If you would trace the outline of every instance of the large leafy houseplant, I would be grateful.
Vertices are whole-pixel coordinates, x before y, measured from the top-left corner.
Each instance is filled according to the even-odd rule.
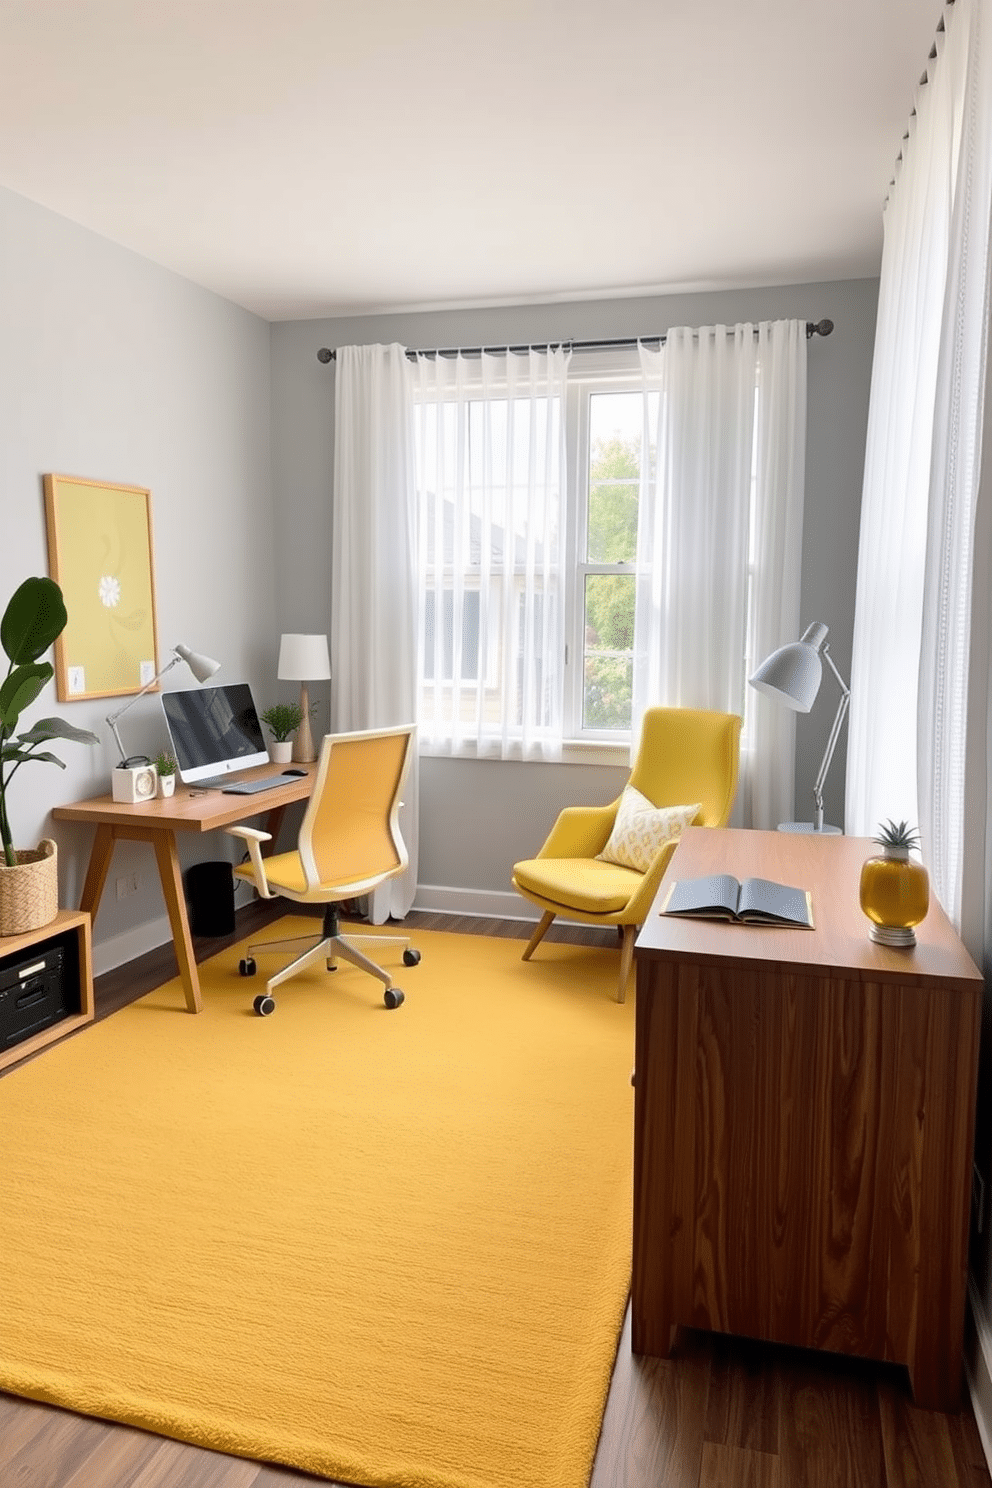
[[[48,578],[34,577],[26,579],[13,594],[0,621],[0,643],[10,663],[0,689],[0,835],[6,867],[16,867],[18,861],[12,838],[8,812],[8,792],[18,770],[29,761],[51,763],[64,770],[65,763],[43,746],[55,739],[89,743],[99,742],[94,732],[77,728],[58,717],[40,719],[24,732],[16,734],[21,714],[37,697],[54,675],[52,664],[38,660],[62,632],[68,620],[60,586]]]

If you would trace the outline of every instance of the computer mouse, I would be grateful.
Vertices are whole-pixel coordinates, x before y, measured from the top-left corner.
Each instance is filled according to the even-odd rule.
[[[283,771],[282,774],[286,776],[300,777],[304,776],[308,773],[305,769],[295,768],[291,768]]]

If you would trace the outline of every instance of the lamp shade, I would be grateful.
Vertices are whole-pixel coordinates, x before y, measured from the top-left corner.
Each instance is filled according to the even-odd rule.
[[[202,683],[219,670],[221,663],[201,653],[195,652],[185,645],[179,644],[174,647],[175,653],[184,661],[197,681]]]
[[[328,679],[331,675],[327,637],[321,634],[282,634],[277,671],[278,679],[303,681]]]
[[[821,649],[828,633],[828,626],[815,622],[808,627],[799,641],[786,644],[775,651],[759,666],[749,680],[751,686],[796,711],[809,712],[818,693],[822,675]]]

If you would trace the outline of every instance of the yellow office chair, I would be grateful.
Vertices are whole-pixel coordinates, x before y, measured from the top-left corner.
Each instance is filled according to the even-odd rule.
[[[617,1002],[624,1002],[637,929],[644,922],[684,825],[724,826],[729,818],[737,787],[741,720],[737,715],[697,710],[656,707],[645,712],[638,752],[627,786],[619,799],[604,807],[570,807],[562,811],[537,857],[514,864],[512,886],[544,912],[522,956],[528,961],[557,915],[595,925],[617,925],[622,938]]]
[[[273,988],[321,959],[333,971],[339,957],[382,981],[386,1008],[397,1008],[405,998],[387,971],[368,958],[359,947],[402,947],[405,966],[417,965],[421,956],[404,937],[347,936],[339,933],[339,903],[366,894],[407,867],[408,855],[398,827],[399,800],[413,748],[414,726],[396,728],[324,736],[313,790],[300,828],[296,850],[262,858],[261,845],[271,834],[243,825],[224,829],[247,844],[250,861],[233,869],[236,876],[253,883],[262,898],[281,896],[306,904],[320,903],[325,905],[321,932],[312,936],[251,946],[238,966],[243,977],[256,974],[254,952],[307,946],[292,962],[267,980],[266,991],[254,999],[255,1011],[263,1016],[275,1011]]]

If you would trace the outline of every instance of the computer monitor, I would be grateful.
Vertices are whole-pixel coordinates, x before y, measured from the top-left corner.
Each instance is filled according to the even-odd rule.
[[[241,683],[166,692],[161,698],[167,726],[181,781],[187,784],[268,763],[268,754],[250,685]]]

